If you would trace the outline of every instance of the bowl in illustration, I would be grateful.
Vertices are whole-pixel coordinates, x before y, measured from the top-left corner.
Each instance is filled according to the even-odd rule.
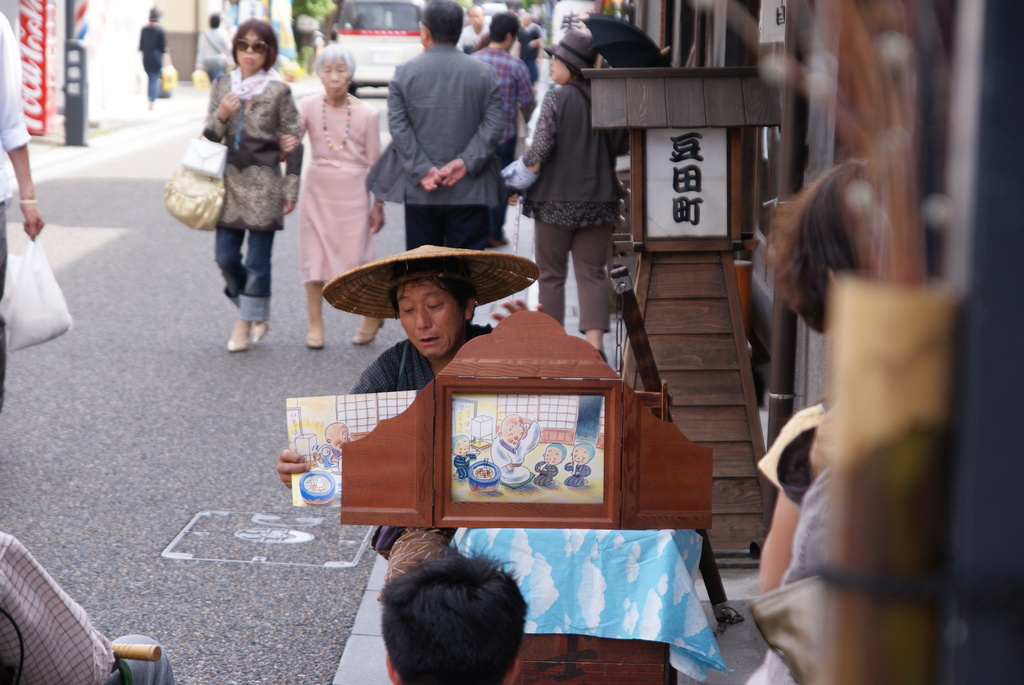
[[[331,503],[335,495],[335,482],[333,477],[328,473],[321,471],[309,471],[299,478],[300,495],[305,503],[309,505],[322,505]]]
[[[468,479],[470,490],[474,492],[496,492],[500,478],[497,466],[492,462],[488,460],[483,460],[471,465],[469,471]]]

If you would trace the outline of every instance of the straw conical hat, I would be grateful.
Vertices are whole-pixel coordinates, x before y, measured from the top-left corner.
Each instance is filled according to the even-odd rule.
[[[324,287],[323,296],[333,307],[361,315],[379,318],[397,318],[389,297],[391,289],[404,281],[427,277],[446,277],[466,281],[475,287],[477,304],[484,304],[509,296],[526,288],[539,278],[538,267],[531,260],[511,254],[424,245],[415,249],[368,263],[335,278]]]

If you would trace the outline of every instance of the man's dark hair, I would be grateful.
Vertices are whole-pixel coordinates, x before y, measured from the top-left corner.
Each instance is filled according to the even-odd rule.
[[[461,33],[463,24],[463,10],[454,0],[431,0],[423,11],[422,23],[430,32],[432,40],[436,43],[456,43]]]
[[[211,28],[216,29],[220,27],[221,22],[221,18],[219,13],[212,13],[209,18],[209,24]]]
[[[392,273],[392,281],[399,283],[390,289],[388,296],[394,311],[398,314],[398,291],[400,286],[412,280],[428,280],[451,294],[460,308],[465,310],[470,298],[476,296],[476,289],[471,283],[460,278],[446,276],[443,274],[460,274],[468,278],[469,270],[463,260],[451,257],[436,257],[438,258],[416,260],[411,268],[406,262],[397,262]],[[410,268],[416,269],[410,272]]]
[[[383,605],[382,632],[389,659],[404,685],[499,685],[515,660],[522,640],[526,611],[526,604],[513,577],[496,562],[484,557],[467,557],[453,553],[440,558],[430,559],[385,585],[381,600]]]
[[[504,41],[509,34],[514,38],[518,35],[519,27],[519,21],[517,17],[510,12],[503,12],[493,15],[490,27],[490,41],[499,43]]]

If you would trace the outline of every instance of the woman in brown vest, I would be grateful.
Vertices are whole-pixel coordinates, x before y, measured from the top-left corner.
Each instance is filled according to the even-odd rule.
[[[603,336],[610,328],[606,264],[613,224],[619,214],[618,203],[623,194],[615,173],[616,156],[627,153],[628,139],[624,130],[593,130],[590,112],[590,84],[582,75],[582,69],[592,67],[596,58],[589,32],[570,28],[559,43],[545,48],[551,56],[551,77],[558,86],[546,94],[532,144],[520,161],[537,176],[524,204],[524,214],[535,219],[535,259],[540,271],[540,302],[545,312],[564,324],[564,287],[567,273],[568,255],[572,254],[579,294],[580,330],[591,344],[603,353]]]

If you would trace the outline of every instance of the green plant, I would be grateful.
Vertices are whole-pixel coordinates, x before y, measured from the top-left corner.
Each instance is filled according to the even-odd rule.
[[[299,64],[305,73],[311,73],[312,69],[314,49],[309,44],[300,48]]]
[[[292,17],[296,17],[300,15],[306,15],[322,22],[325,16],[336,8],[336,0],[293,0],[292,7]]]

